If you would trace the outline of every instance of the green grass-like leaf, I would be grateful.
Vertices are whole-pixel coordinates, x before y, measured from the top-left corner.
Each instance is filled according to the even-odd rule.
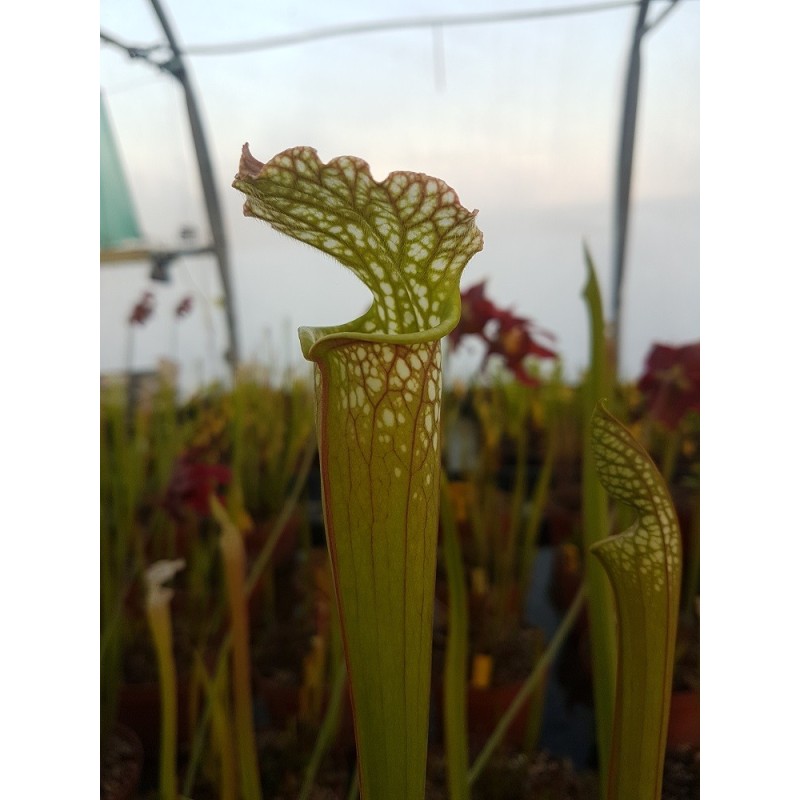
[[[445,660],[444,683],[444,735],[447,759],[447,768],[449,795],[450,800],[468,800],[470,796],[468,781],[469,756],[467,706],[467,668],[469,641],[469,625],[468,602],[463,563],[452,505],[445,477],[442,478],[441,521],[444,557],[447,574],[448,596],[448,633]]]
[[[609,394],[611,379],[607,356],[607,347],[602,300],[593,260],[587,246],[584,246],[584,258],[587,270],[587,280],[583,293],[589,315],[590,331],[590,365],[581,388],[583,427],[582,488],[583,525],[583,548],[586,555],[594,544],[605,539],[609,533],[609,518],[608,499],[591,461],[590,419],[598,402]],[[608,581],[600,566],[586,557],[586,577],[592,657],[592,677],[594,696],[595,723],[601,781],[604,787],[607,778],[610,755],[615,693],[616,658],[613,601]]]
[[[676,633],[679,613],[681,572],[681,542],[677,518],[668,488],[646,451],[617,420],[600,404],[592,418],[591,439],[597,472],[603,485],[611,496],[636,510],[637,520],[623,533],[595,544],[591,549],[604,568],[612,584],[618,615],[618,659],[615,713],[608,781],[608,800],[660,799],[672,681]]]
[[[440,339],[457,324],[460,314],[459,278],[466,263],[483,246],[474,213],[461,206],[454,191],[441,180],[417,173],[393,172],[383,182],[375,182],[365,161],[345,156],[323,164],[313,149],[301,147],[285,151],[263,165],[244,148],[234,186],[246,194],[245,213],[268,221],[273,227],[334,257],[359,277],[372,293],[373,303],[363,317],[336,327],[299,329],[303,354],[316,365],[318,435],[326,526],[352,695],[362,799],[420,800],[424,795],[427,740],[434,581],[439,510],[441,370]]]

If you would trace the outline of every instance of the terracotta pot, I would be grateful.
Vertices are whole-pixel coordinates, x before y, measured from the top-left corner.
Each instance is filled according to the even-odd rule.
[[[132,800],[138,787],[144,759],[143,745],[136,733],[127,726],[117,723],[101,751],[100,800]]]
[[[667,738],[668,747],[673,748],[683,745],[700,746],[700,691],[674,691],[671,700],[669,724]]]
[[[499,721],[521,688],[522,681],[483,688],[467,686],[467,717],[468,733],[471,746],[475,748],[482,747],[496,728]],[[524,703],[512,722],[503,741],[517,747],[522,747],[524,740],[530,706],[530,699]],[[435,741],[444,742],[444,693],[441,679],[433,681],[432,690],[432,711],[435,715],[437,735],[433,737]]]
[[[469,735],[472,742],[481,747],[494,731],[500,719],[512,702],[522,686],[522,681],[484,688],[468,687],[468,715]],[[513,720],[508,730],[504,742],[519,747],[523,745],[530,704],[529,699],[523,705]]]

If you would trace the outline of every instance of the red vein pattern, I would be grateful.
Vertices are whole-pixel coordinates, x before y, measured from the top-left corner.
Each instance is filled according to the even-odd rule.
[[[431,639],[439,501],[441,373],[440,339],[456,326],[460,313],[460,275],[467,262],[482,246],[482,235],[475,224],[475,214],[461,206],[454,191],[441,180],[410,172],[394,172],[378,184],[365,161],[345,156],[323,164],[312,148],[292,148],[262,165],[245,146],[234,186],[246,194],[245,213],[265,220],[278,230],[330,254],[359,276],[372,293],[374,303],[362,317],[343,325],[299,330],[304,355],[316,365],[317,419],[326,527],[347,659],[359,755],[361,798],[412,800],[424,797],[430,681]]]

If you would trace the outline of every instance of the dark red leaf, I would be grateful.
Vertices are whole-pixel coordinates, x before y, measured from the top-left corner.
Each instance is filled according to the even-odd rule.
[[[647,358],[644,372],[638,382],[638,388],[643,393],[648,414],[670,430],[675,430],[682,419],[690,411],[700,411],[700,342],[677,347],[661,344],[654,344]]]
[[[193,300],[191,295],[188,295],[182,299],[174,311],[177,318],[181,318],[187,315],[191,312],[193,305]]]
[[[133,308],[129,316],[129,324],[134,324],[143,325],[152,314],[155,306],[155,300],[154,296],[150,291],[145,291],[138,303]]]

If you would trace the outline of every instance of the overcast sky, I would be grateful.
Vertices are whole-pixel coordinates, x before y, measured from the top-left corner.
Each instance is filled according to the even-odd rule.
[[[189,55],[187,60],[204,119],[228,236],[242,356],[280,364],[301,359],[294,329],[301,325],[341,323],[361,313],[369,299],[357,280],[326,257],[241,215],[242,196],[230,187],[243,141],[262,160],[299,143],[316,147],[324,161],[344,153],[364,157],[378,180],[394,169],[423,171],[448,181],[466,207],[477,208],[486,246],[465,269],[462,287],[488,277],[488,293],[499,305],[510,305],[555,334],[569,374],[577,376],[588,360],[587,326],[581,291],[585,277],[580,244],[585,240],[594,254],[607,304],[610,300],[611,205],[624,76],[635,10],[631,7],[582,15],[468,26],[365,33],[236,55]],[[624,315],[623,373],[635,377],[652,342],[684,343],[699,338],[699,2],[685,0],[645,38]],[[181,225],[192,225],[205,240],[207,227],[182,92],[175,80],[105,44],[100,49],[100,79],[143,231],[152,245],[175,245]],[[135,334],[135,367],[150,368],[160,356],[180,358],[185,387],[221,374],[226,332],[218,302],[221,292],[212,259],[182,259],[174,265],[171,285],[153,285],[143,264],[101,269],[101,368],[112,372],[126,367],[126,316],[144,289],[155,291],[157,306],[153,319]],[[490,0],[422,2],[257,3],[253,0],[196,3],[189,0],[168,0],[164,5],[185,48],[254,39],[364,21],[497,11]],[[129,43],[150,45],[163,39],[149,1],[101,0],[101,29]],[[567,0],[506,0],[503,10],[565,6]],[[196,298],[194,314],[176,325],[172,310],[187,292]],[[465,377],[481,353],[476,347],[452,364]],[[654,17],[666,4],[652,2]]]

